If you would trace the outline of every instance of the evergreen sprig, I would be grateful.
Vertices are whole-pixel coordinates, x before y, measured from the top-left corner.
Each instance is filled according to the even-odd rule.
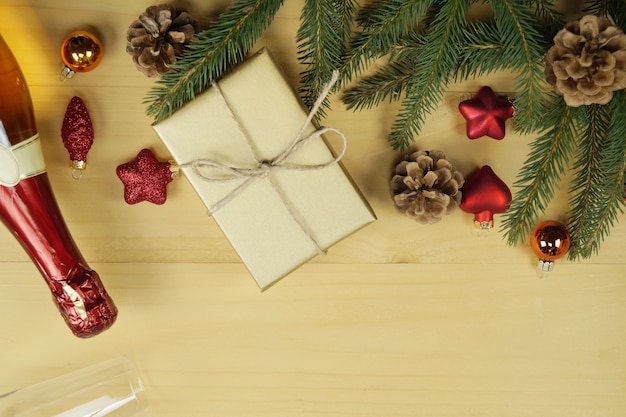
[[[595,142],[587,146],[598,154],[589,164],[578,163],[578,175],[582,177],[575,182],[573,190],[578,192],[575,196],[587,199],[583,204],[575,201],[573,196],[569,227],[572,244],[569,255],[569,259],[587,258],[597,253],[602,242],[608,235],[624,208],[624,178],[626,167],[626,122],[624,116],[626,109],[626,97],[623,90],[615,93],[613,100],[601,109],[594,106],[587,110],[590,114],[586,121],[594,125],[587,128],[588,137],[582,136],[586,142]],[[581,195],[586,191],[590,192],[588,196]]]
[[[333,71],[341,67],[341,58],[345,53],[346,45],[350,35],[351,25],[356,8],[354,0],[306,0],[300,18],[300,24],[297,34],[299,61],[306,67],[301,76],[301,84],[299,91],[305,105],[310,109],[317,99],[323,87],[330,78]],[[324,116],[324,108],[329,108],[328,99],[325,99],[322,107],[315,117],[320,118]]]
[[[459,62],[455,79],[459,81],[482,76],[488,73],[503,70],[507,67],[508,47],[503,41],[499,31],[494,30],[493,24],[477,21],[469,24],[464,33],[464,49]]]
[[[159,121],[171,115],[175,110],[194,98],[199,93],[209,87],[212,82],[218,79],[233,65],[242,60],[272,21],[275,14],[282,5],[284,0],[235,0],[211,25],[208,29],[202,31],[197,35],[198,39],[190,44],[172,67],[173,71],[163,75],[155,84],[146,98],[148,115]]]
[[[570,191],[570,214],[568,224],[570,231],[572,244],[570,249],[569,256],[576,256],[588,257],[593,250],[597,250],[597,246],[589,242],[583,242],[585,236],[593,235],[604,201],[603,191],[600,186],[603,181],[605,174],[602,169],[602,156],[606,136],[610,126],[611,111],[612,103],[608,105],[592,105],[583,109],[584,117],[581,123],[583,127],[579,140],[574,164],[572,168],[575,172]]]
[[[539,27],[544,28],[541,32],[544,38],[544,42],[551,44],[553,35],[561,29],[562,29],[565,23],[563,14],[556,9],[554,0],[527,0],[527,4],[533,15],[536,17]]]
[[[494,19],[497,30],[507,51],[507,58],[508,65],[516,75],[515,87],[517,94],[515,101],[516,112],[515,117],[516,129],[523,133],[529,133],[537,130],[538,124],[543,117],[545,102],[545,76],[543,72],[543,57],[547,48],[540,33],[536,17],[530,14],[526,3],[521,0],[489,0],[494,13]]]
[[[552,105],[547,107],[543,123],[547,130],[532,143],[529,155],[520,171],[514,184],[514,188],[518,190],[515,194],[509,208],[503,215],[502,228],[509,244],[514,245],[529,235],[537,219],[539,213],[544,212],[552,199],[562,177],[568,168],[568,164],[575,150],[575,142],[578,132],[580,109],[567,106],[562,98],[553,93],[549,95]]]
[[[420,55],[415,76],[410,79],[406,88],[406,96],[389,136],[389,143],[393,148],[401,151],[407,149],[413,142],[415,137],[421,130],[425,121],[426,115],[435,110],[442,98],[447,84],[453,79],[456,72],[456,68],[463,46],[462,42],[464,29],[467,25],[467,11],[471,2],[467,0],[449,0],[442,3],[439,10],[421,44]]]
[[[603,15],[612,18],[619,27],[626,33],[626,2],[623,0],[597,0],[595,1],[586,1],[585,13],[597,15]]]
[[[375,0],[360,9],[356,17],[357,31],[353,35],[346,53],[342,60],[340,86],[345,85],[348,81],[361,73],[368,65],[372,61],[390,52],[393,47],[404,37],[413,31],[421,22],[435,1],[431,0]]]

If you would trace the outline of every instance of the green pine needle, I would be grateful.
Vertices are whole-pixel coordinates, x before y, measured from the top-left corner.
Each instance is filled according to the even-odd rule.
[[[553,40],[553,36],[561,29],[563,28],[566,22],[562,13],[556,10],[554,0],[527,0],[528,6],[537,20],[539,27],[543,28],[542,32],[544,36],[544,41],[551,45]]]
[[[610,103],[602,106],[594,105],[588,109],[589,115],[585,121],[587,127],[579,154],[580,158],[575,166],[578,170],[572,189],[574,193],[571,200],[572,206],[569,226],[572,244],[568,255],[570,259],[587,258],[598,253],[601,243],[609,234],[624,206],[624,175],[626,167],[626,123],[624,116],[626,109],[626,99],[623,91],[618,91]],[[589,155],[580,155],[581,152],[589,152]]]
[[[620,28],[626,33],[626,2],[623,0],[598,0],[596,1],[586,1],[585,13],[599,15],[607,16],[611,17]]]
[[[559,182],[567,168],[568,161],[574,152],[576,138],[579,134],[578,128],[579,124],[580,109],[567,106],[561,97],[551,94],[552,106],[547,108],[547,112],[544,116],[544,126],[548,127],[547,131],[532,143],[529,155],[518,175],[514,187],[518,190],[515,194],[509,208],[503,216],[502,228],[509,244],[514,245],[528,236],[535,224],[538,214],[544,212],[552,198]]]
[[[354,87],[346,90],[343,96],[343,100],[348,109],[360,110],[374,107],[385,101],[391,102],[400,100],[401,94],[407,87],[410,81],[415,75],[417,66],[415,62],[407,62],[398,59],[381,68],[373,75],[363,79]]]
[[[306,67],[302,75],[299,92],[306,106],[310,109],[317,99],[321,91],[330,78],[333,71],[341,67],[341,58],[345,52],[345,47],[350,34],[350,27],[356,7],[353,0],[306,0],[301,14],[300,25],[297,36],[299,59]],[[323,108],[329,108],[329,100],[325,98],[322,109],[315,115],[318,119],[324,116]]]
[[[146,113],[158,122],[169,116],[177,109],[192,99],[199,93],[209,87],[212,82],[220,78],[229,68],[243,59],[273,19],[284,0],[235,0],[213,23],[210,27],[198,34],[198,40],[190,44],[172,67],[173,71],[163,75],[151,90],[145,100],[148,105]]]
[[[433,4],[435,0],[375,0],[361,8],[357,16],[357,23],[360,27],[353,37],[346,53],[342,60],[340,86],[344,85],[352,78],[362,72],[371,61],[388,53],[400,40],[418,26]]]
[[[603,210],[604,197],[601,187],[605,174],[602,170],[602,155],[606,136],[610,126],[611,106],[592,105],[583,107],[585,117],[581,122],[585,129],[580,136],[575,161],[573,168],[575,174],[570,191],[570,203],[571,209],[568,224],[572,243],[569,254],[570,257],[588,257],[593,250],[597,250],[597,246],[590,242],[584,242],[584,237],[593,234],[599,217],[599,212]]]
[[[504,43],[498,30],[494,30],[494,24],[477,21],[468,25],[463,35],[464,50],[459,61],[457,73],[455,79],[459,81],[482,76],[489,73],[502,70],[508,67],[508,47]]]
[[[435,110],[442,98],[445,87],[454,77],[462,48],[463,31],[466,26],[466,13],[471,1],[465,0],[450,0],[442,3],[440,10],[430,26],[430,30],[425,37],[414,77],[410,80],[406,89],[406,96],[403,101],[401,110],[393,125],[389,138],[389,142],[392,148],[402,151],[407,149],[414,141],[415,136],[420,132],[427,114]]]
[[[507,48],[507,61],[509,66],[516,74],[515,88],[518,93],[515,102],[516,109],[515,120],[517,130],[523,133],[528,133],[536,131],[539,123],[542,119],[545,111],[545,77],[543,71],[543,57],[548,48],[543,42],[538,25],[537,18],[531,14],[525,2],[520,0],[489,0],[494,12],[494,19],[503,43]]]

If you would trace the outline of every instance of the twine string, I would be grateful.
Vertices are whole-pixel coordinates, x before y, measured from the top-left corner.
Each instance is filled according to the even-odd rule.
[[[319,254],[325,253],[305,225],[280,191],[280,189],[270,176],[270,172],[275,169],[285,169],[301,171],[311,171],[320,170],[331,166],[339,162],[345,154],[347,149],[347,139],[344,133],[334,127],[320,127],[307,136],[303,135],[319,110],[323,102],[338,79],[339,71],[334,71],[330,80],[323,88],[302,126],[292,141],[279,155],[268,161],[262,159],[254,145],[241,121],[235,114],[231,105],[223,93],[218,83],[214,81],[212,85],[223,102],[232,120],[236,123],[238,131],[257,163],[256,167],[250,168],[242,168],[207,159],[199,159],[179,165],[183,168],[188,167],[202,180],[214,183],[225,183],[234,181],[243,180],[240,184],[208,209],[211,215],[230,202],[256,180],[263,179],[268,179],[280,202],[295,221]],[[334,131],[342,140],[342,146],[341,150],[334,159],[326,163],[318,164],[291,164],[287,163],[290,157],[298,152],[308,143],[324,134]]]

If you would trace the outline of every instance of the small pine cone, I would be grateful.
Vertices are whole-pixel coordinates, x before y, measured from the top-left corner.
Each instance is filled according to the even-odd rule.
[[[440,151],[418,151],[406,156],[396,167],[390,183],[393,198],[396,208],[402,213],[421,223],[430,224],[440,221],[445,214],[450,214],[459,204],[462,196],[460,189],[464,183],[464,178],[449,161],[445,159],[445,154]]]
[[[170,71],[169,65],[175,63],[176,57],[182,53],[186,44],[193,40],[198,29],[196,22],[185,9],[174,7],[168,4],[159,4],[161,5],[148,7],[130,26],[127,32],[127,53],[131,55],[137,69],[149,77],[159,76]]]
[[[570,106],[577,107],[582,105],[599,104],[606,104],[612,99],[614,91],[626,88],[626,35],[606,17],[587,15],[576,21],[567,24],[565,28],[559,31],[554,38],[554,44],[547,53],[545,71],[548,82],[554,86],[557,93],[563,96],[566,103]]]

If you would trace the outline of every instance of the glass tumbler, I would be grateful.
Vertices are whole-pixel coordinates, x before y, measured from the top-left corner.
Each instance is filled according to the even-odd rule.
[[[0,416],[7,417],[149,417],[151,414],[142,383],[130,360],[125,356],[82,369],[0,396]]]

